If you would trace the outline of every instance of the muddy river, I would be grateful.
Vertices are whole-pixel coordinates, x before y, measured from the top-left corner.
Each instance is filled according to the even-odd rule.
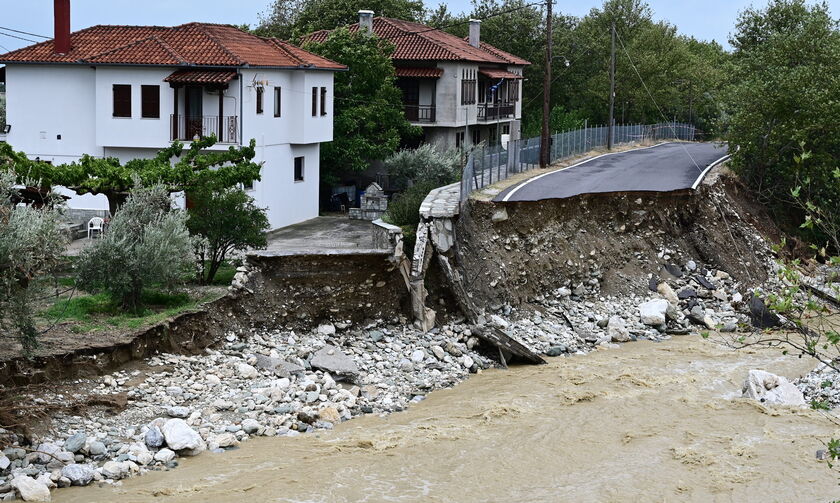
[[[55,492],[53,501],[66,502],[481,502],[682,501],[719,502],[826,501],[840,497],[839,476],[815,459],[815,453],[830,436],[840,436],[840,428],[822,413],[808,409],[768,408],[737,397],[748,369],[759,368],[794,378],[810,369],[812,363],[768,350],[734,352],[697,337],[680,337],[664,343],[636,342],[582,356],[552,359],[548,366],[487,371],[452,389],[436,392],[407,411],[386,417],[365,417],[344,423],[332,431],[293,438],[261,438],[244,443],[241,448],[221,454],[205,453],[168,472],[155,472],[123,482],[123,486],[75,488]]]

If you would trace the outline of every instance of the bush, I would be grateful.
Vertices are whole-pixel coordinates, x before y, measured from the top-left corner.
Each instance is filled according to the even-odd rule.
[[[395,196],[389,205],[385,216],[385,220],[394,225],[401,226],[412,225],[416,227],[420,220],[419,211],[421,204],[430,191],[440,186],[440,183],[424,181],[416,184],[412,186],[403,192]]]
[[[208,192],[191,195],[192,206],[187,226],[192,235],[200,238],[195,241],[195,251],[198,268],[197,276],[200,281],[207,283],[213,282],[217,272],[230,252],[250,248],[265,248],[267,244],[266,232],[269,228],[269,223],[265,210],[256,206],[253,199],[240,189],[231,189],[218,192]]]
[[[192,255],[193,243],[186,226],[187,215],[183,211],[173,210],[167,189],[161,185],[149,187],[138,187],[131,192],[123,206],[118,210],[103,238],[82,253],[77,264],[77,285],[84,290],[94,292],[105,291],[126,310],[138,313],[143,308],[142,295],[145,287],[154,285],[169,289],[181,282],[192,267]]]
[[[14,205],[12,197],[15,193],[15,181],[13,175],[0,173],[0,330],[4,334],[11,334],[21,342],[25,352],[29,352],[36,347],[36,330],[31,308],[30,287],[33,281],[49,272],[58,265],[68,240],[60,227],[61,218],[59,205],[48,196],[47,205],[41,208]]]
[[[401,150],[384,160],[384,165],[398,186],[406,187],[412,183],[418,183],[427,182],[432,183],[436,187],[450,184],[456,181],[460,180],[462,167],[461,153],[455,150],[441,152],[437,150],[430,144],[425,144],[415,149],[407,149]]]

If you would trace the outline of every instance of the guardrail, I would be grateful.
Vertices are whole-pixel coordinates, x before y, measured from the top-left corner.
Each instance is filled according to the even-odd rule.
[[[541,137],[509,141],[506,145],[482,146],[473,149],[467,158],[461,181],[461,201],[465,200],[472,191],[480,189],[506,179],[513,175],[539,167]],[[636,124],[615,126],[613,132],[613,145],[642,143],[648,141],[654,142],[671,139],[694,141],[697,135],[697,130],[693,125],[684,123],[659,123],[650,125]],[[576,156],[607,145],[609,127],[605,126],[586,127],[555,134],[551,136],[550,151],[550,163]]]

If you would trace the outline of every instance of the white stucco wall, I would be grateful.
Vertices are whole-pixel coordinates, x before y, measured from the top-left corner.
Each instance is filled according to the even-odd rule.
[[[278,228],[318,217],[319,167],[319,143],[304,145],[277,145],[257,147],[257,160],[263,163],[260,182],[255,182],[253,190],[246,191],[255,199],[257,206],[266,208],[272,230]],[[294,158],[298,156],[304,156],[304,181],[294,182]]]

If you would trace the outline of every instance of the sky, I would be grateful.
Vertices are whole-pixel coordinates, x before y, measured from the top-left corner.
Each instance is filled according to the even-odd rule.
[[[73,31],[97,24],[176,25],[193,21],[254,25],[271,2],[267,0],[71,0],[71,27]],[[680,33],[706,40],[714,39],[726,47],[729,33],[733,30],[738,12],[751,5],[760,6],[766,5],[766,0],[648,0],[656,19],[666,20],[677,26]],[[53,30],[53,0],[0,0],[0,27],[13,29],[51,37]],[[555,11],[582,17],[592,8],[602,5],[602,0],[556,0]],[[0,33],[0,51],[17,49],[32,43]],[[452,12],[470,11],[470,0],[454,0],[446,3]],[[840,16],[840,0],[828,0],[834,17]],[[14,35],[39,41],[44,39],[21,34]],[[438,4],[437,0],[426,0],[427,8]]]

